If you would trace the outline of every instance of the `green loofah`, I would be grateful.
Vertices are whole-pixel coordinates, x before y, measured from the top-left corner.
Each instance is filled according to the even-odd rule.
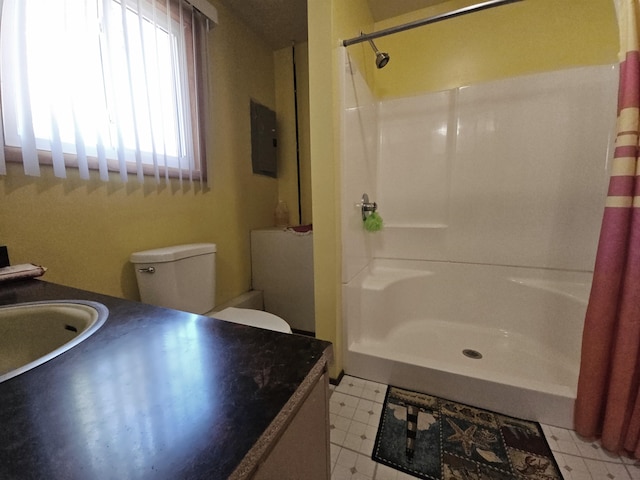
[[[371,212],[364,222],[364,227],[366,231],[373,232],[380,231],[383,226],[383,220],[377,212]]]

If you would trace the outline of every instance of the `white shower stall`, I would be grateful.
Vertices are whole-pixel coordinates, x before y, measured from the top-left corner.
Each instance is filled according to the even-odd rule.
[[[506,413],[561,426],[571,426],[577,381],[582,328],[606,193],[616,115],[617,67],[610,64],[534,74],[403,98],[377,99],[343,47],[341,53],[343,87],[342,150],[343,314],[346,373],[414,389]],[[376,203],[385,226],[381,232],[365,232],[358,204],[364,192]]]

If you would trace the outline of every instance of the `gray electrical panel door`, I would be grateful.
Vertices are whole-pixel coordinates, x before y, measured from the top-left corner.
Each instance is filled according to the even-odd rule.
[[[251,112],[251,141],[252,163],[253,173],[264,175],[277,178],[277,158],[276,154],[277,146],[276,123],[276,116],[275,112],[264,106],[252,100],[250,106]]]

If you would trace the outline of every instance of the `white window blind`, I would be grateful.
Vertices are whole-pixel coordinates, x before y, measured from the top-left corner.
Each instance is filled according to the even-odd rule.
[[[38,176],[42,163],[51,163],[56,177],[65,177],[68,168],[78,168],[81,178],[89,178],[91,169],[97,169],[101,180],[109,180],[108,171],[119,171],[122,181],[127,181],[129,173],[135,173],[140,183],[146,175],[153,175],[156,179],[173,177],[202,180],[206,173],[204,134],[206,110],[206,17],[183,0],[3,0],[0,40],[3,130],[1,135],[0,174],[6,174],[5,157],[15,156],[23,162],[25,174]]]

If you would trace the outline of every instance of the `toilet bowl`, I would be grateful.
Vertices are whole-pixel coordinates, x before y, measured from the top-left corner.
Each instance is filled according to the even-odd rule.
[[[233,307],[229,307],[222,310],[208,314],[206,315],[222,320],[267,329],[284,333],[293,333],[288,323],[281,318],[268,312],[256,310]]]
[[[216,283],[215,266],[216,245],[206,243],[173,246],[132,253],[130,259],[136,270],[136,275],[141,301],[150,304],[205,315],[222,320],[291,334],[291,328],[285,320],[268,312],[244,308],[228,307],[215,312],[215,287]]]

